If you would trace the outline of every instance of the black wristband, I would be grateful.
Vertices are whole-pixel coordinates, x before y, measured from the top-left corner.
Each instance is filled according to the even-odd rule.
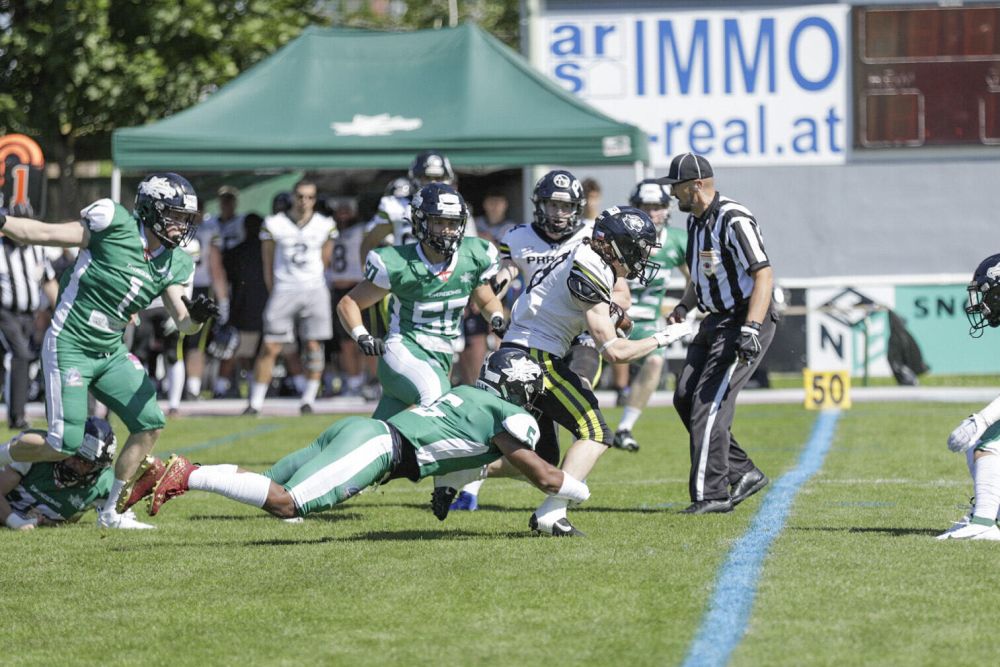
[[[746,321],[743,326],[746,326],[754,329],[759,332],[761,329],[761,324],[757,322],[753,321]]]
[[[1,231],[6,222],[6,215],[2,213],[0,213],[0,229]]]

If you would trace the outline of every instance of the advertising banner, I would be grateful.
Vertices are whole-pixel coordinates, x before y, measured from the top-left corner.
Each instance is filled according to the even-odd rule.
[[[540,20],[542,49],[533,56],[534,64],[566,89],[616,119],[635,124],[648,133],[652,166],[667,167],[673,155],[689,151],[702,154],[718,165],[768,165],[843,164],[845,157],[849,56],[847,49],[848,5],[815,5],[789,8],[595,12],[547,12]]]

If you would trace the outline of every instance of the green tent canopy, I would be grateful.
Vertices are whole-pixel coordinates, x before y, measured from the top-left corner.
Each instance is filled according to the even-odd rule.
[[[417,151],[431,147],[444,151],[456,166],[516,167],[534,164],[630,164],[647,160],[647,143],[641,129],[614,120],[584,104],[533,69],[522,57],[471,23],[456,28],[400,33],[308,28],[302,35],[194,107],[150,125],[116,130],[113,134],[113,160],[123,170],[172,169],[190,171],[243,170],[265,168],[311,169],[328,168],[404,168]]]

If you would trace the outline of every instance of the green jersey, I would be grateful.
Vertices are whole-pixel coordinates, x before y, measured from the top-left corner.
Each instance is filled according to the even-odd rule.
[[[653,280],[644,286],[637,281],[628,281],[632,297],[632,305],[628,311],[628,316],[635,321],[657,321],[661,315],[661,306],[670,277],[672,268],[683,265],[686,261],[687,231],[669,228],[665,224],[657,236],[661,247],[655,250],[649,259],[660,264],[661,268]]]
[[[539,439],[539,428],[535,418],[522,408],[480,389],[468,386],[458,386],[430,406],[412,408],[387,419],[415,447],[421,478],[479,467],[500,458],[503,454],[492,442],[493,436],[505,431],[527,447],[534,449]]]
[[[109,199],[102,199],[81,211],[81,224],[86,225],[90,233],[89,245],[81,250],[73,267],[62,275],[60,298],[51,323],[51,331],[60,343],[67,342],[84,351],[98,353],[111,352],[121,344],[122,334],[132,315],[144,309],[171,284],[183,285],[191,280],[194,266],[191,258],[179,248],[171,249],[164,247],[152,258],[147,254],[143,227],[128,210]]]
[[[395,336],[414,343],[428,351],[450,353],[454,350],[454,342],[461,334],[461,317],[473,290],[489,280],[499,270],[497,249],[484,239],[470,237],[465,239],[445,266],[433,266],[424,255],[421,244],[388,247],[372,250],[366,259],[365,278],[375,285],[390,291],[388,338]]]
[[[51,521],[74,521],[98,500],[109,495],[114,479],[113,467],[104,469],[94,482],[89,485],[60,488],[55,481],[53,470],[54,463],[23,463],[15,462],[9,466],[22,476],[20,483],[5,497],[15,511],[26,516],[41,515]]]

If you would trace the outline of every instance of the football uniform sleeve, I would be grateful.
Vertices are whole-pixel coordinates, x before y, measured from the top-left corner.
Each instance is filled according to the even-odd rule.
[[[514,227],[506,232],[500,240],[499,243],[499,258],[502,260],[512,260],[511,250],[512,236],[521,227],[520,225]]]
[[[610,270],[588,246],[580,246],[571,258],[573,263],[567,281],[570,292],[579,300],[587,304],[593,304],[602,302],[611,303],[614,282],[614,278]]]
[[[264,222],[261,226],[259,234],[259,239],[263,241],[267,240],[274,241],[275,239],[269,225],[273,225],[274,221],[274,216],[268,216],[264,221]]]
[[[479,284],[487,283],[499,270],[499,254],[497,249],[491,242],[480,239],[484,245],[480,257],[482,269],[479,276]]]
[[[378,249],[369,252],[366,260],[364,273],[367,280],[376,286],[388,290],[392,289],[391,277],[389,271],[384,262]]]
[[[533,450],[534,450],[539,440],[540,434],[540,430],[535,418],[526,412],[520,411],[505,418],[502,423],[503,429],[518,441]]]
[[[733,248],[741,263],[747,271],[752,272],[770,265],[769,260],[764,250],[763,242],[756,221],[751,217],[742,216],[733,218],[730,223],[728,237],[729,245]]]
[[[82,210],[80,215],[81,223],[85,225],[91,233],[99,233],[105,231],[112,223],[116,210],[114,201],[110,199],[100,199]]]

